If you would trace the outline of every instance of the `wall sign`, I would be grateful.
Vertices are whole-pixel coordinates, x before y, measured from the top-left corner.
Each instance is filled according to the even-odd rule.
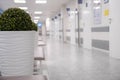
[[[104,4],[109,3],[109,0],[104,0]]]
[[[78,0],[78,4],[82,4],[83,2],[83,0]]]
[[[55,19],[57,19],[57,16],[55,16]]]
[[[95,25],[100,24],[101,24],[102,20],[102,4],[101,6],[102,2],[101,0],[93,0],[93,4],[94,4],[93,8],[94,18],[94,24],[97,24]]]
[[[88,7],[88,3],[86,3],[86,7]]]
[[[69,16],[70,16],[69,11],[70,13],[70,8],[66,8],[68,15]]]
[[[102,16],[101,9],[94,9],[94,24],[97,24],[95,25],[100,24],[101,24]]]
[[[52,21],[54,21],[54,18],[52,18]]]
[[[60,12],[58,15],[59,16],[61,16]]]
[[[70,8],[66,8],[67,11],[70,11]]]
[[[109,9],[105,9],[104,12],[104,16],[109,16]]]

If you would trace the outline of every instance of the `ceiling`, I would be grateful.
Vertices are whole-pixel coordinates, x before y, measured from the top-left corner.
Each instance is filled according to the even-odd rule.
[[[28,10],[27,10],[31,16],[33,21],[35,16],[40,16],[39,22],[40,21],[41,22],[45,22],[46,18],[49,18],[56,14],[60,9],[61,7],[70,1],[71,0],[47,0],[47,4],[37,4],[36,5],[35,0],[26,0],[26,3],[14,3],[14,0],[0,0],[0,8],[4,10],[5,10],[12,7],[28,7]],[[37,13],[37,15],[33,13],[36,11],[42,11],[43,13],[38,15]]]

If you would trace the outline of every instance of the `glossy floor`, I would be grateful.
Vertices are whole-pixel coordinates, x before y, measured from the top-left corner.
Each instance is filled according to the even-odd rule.
[[[49,40],[46,47],[47,51],[47,59],[46,61],[49,78],[51,80],[120,80],[120,60],[109,57],[109,54],[93,50],[88,50],[80,48],[77,47],[72,45],[63,43],[58,41],[53,40]]]

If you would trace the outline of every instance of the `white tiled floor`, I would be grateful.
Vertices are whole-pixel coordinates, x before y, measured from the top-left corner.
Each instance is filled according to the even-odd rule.
[[[65,44],[61,42],[53,40],[49,40],[46,47],[47,51],[47,59],[46,61],[48,73],[50,80],[120,80],[120,60],[118,59],[110,58],[108,54],[101,52],[97,51],[93,51],[80,48],[77,47],[69,44]]]

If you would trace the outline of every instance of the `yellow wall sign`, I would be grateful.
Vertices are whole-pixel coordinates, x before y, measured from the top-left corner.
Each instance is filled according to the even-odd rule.
[[[104,16],[109,16],[109,10],[107,9],[105,10],[104,11]]]

